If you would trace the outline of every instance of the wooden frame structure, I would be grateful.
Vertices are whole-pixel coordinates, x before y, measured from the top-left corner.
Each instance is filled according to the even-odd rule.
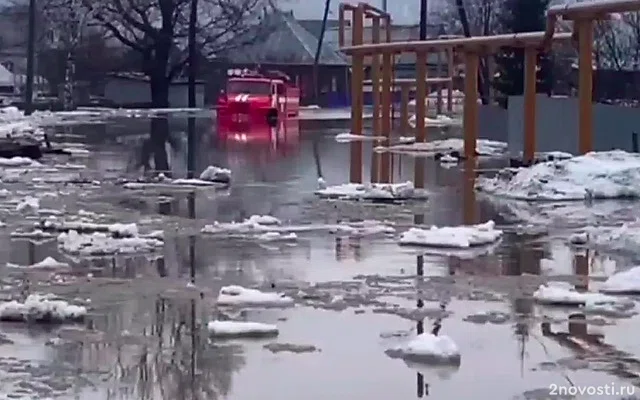
[[[345,48],[343,27],[341,23],[340,43],[343,51],[352,57],[352,116],[356,117],[352,125],[352,134],[362,134],[362,93],[365,56],[383,56],[382,78],[371,77],[380,81],[383,100],[381,106],[383,124],[382,135],[388,137],[390,130],[384,117],[391,112],[387,98],[391,88],[392,74],[391,61],[394,55],[401,53],[416,53],[416,94],[417,104],[426,97],[426,55],[430,52],[459,52],[464,56],[465,74],[463,123],[464,137],[464,155],[468,158],[475,158],[478,129],[478,82],[477,75],[479,56],[493,54],[505,47],[525,49],[524,128],[524,145],[523,154],[525,162],[533,161],[536,148],[536,75],[537,57],[540,52],[549,50],[553,42],[568,42],[572,39],[577,39],[579,54],[579,152],[585,153],[593,150],[593,112],[592,97],[593,21],[606,18],[613,13],[640,11],[640,0],[608,0],[604,2],[579,3],[552,7],[547,11],[547,26],[545,31],[480,37],[429,40],[425,41],[391,42],[389,36],[386,43],[363,44],[362,36],[365,11],[373,8],[363,3],[353,6],[341,5],[340,21],[344,21],[343,9],[350,8],[355,10],[352,27],[353,38],[351,46]],[[424,142],[426,138],[424,107],[416,107],[416,142]],[[362,157],[360,144],[360,153],[355,161],[353,146],[350,176],[352,182],[361,182]],[[559,19],[574,21],[573,33],[555,33],[555,25]],[[390,17],[385,14],[385,20],[390,26]],[[420,187],[422,182],[416,182],[416,186]],[[375,88],[377,82],[371,82]]]

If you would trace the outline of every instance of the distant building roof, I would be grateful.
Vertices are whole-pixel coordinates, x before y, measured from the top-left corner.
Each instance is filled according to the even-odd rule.
[[[322,29],[322,20],[308,19],[298,19],[297,22],[304,28],[318,39],[319,39]],[[328,19],[326,26],[326,31],[339,28],[339,20],[334,20]],[[344,22],[349,22],[348,20]]]
[[[232,63],[241,64],[281,64],[310,65],[314,63],[315,54],[318,44],[318,40],[315,36],[296,21],[292,14],[280,11],[275,11],[266,18],[264,23],[268,30],[267,38],[254,44],[230,51],[226,58]],[[319,64],[328,65],[345,66],[349,64],[347,58],[338,50],[337,45],[325,41],[322,46],[320,56]]]

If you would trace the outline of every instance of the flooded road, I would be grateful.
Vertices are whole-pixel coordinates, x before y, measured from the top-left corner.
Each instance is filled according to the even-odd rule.
[[[256,143],[220,143],[207,119],[199,119],[198,172],[213,164],[233,171],[230,188],[126,187],[140,175],[139,165],[166,160],[175,179],[186,175],[184,120],[172,120],[170,137],[160,143],[150,139],[148,119],[120,119],[112,124],[56,128],[52,141],[62,148],[77,149],[69,155],[47,155],[40,166],[2,166],[3,195],[0,201],[0,218],[6,225],[0,230],[0,295],[6,300],[37,292],[53,293],[90,310],[81,324],[47,326],[0,322],[0,399],[245,399],[286,397],[364,399],[396,397],[526,399],[605,398],[597,395],[551,396],[550,385],[583,387],[609,385],[620,391],[606,398],[631,398],[621,390],[640,383],[640,346],[633,333],[640,329],[640,318],[634,314],[597,314],[574,308],[535,305],[531,294],[547,280],[563,280],[580,287],[594,285],[636,261],[634,252],[607,252],[570,245],[567,238],[575,228],[612,216],[624,221],[633,215],[634,202],[603,202],[590,206],[582,204],[534,204],[491,200],[472,190],[477,169],[489,173],[505,161],[489,161],[470,171],[462,164],[447,169],[432,158],[425,161],[425,183],[429,200],[389,204],[320,200],[314,194],[320,176],[329,184],[342,184],[348,180],[349,145],[333,140],[345,127],[325,129],[322,122],[306,123],[297,136]],[[83,252],[86,247],[71,248],[52,231],[33,232],[33,224],[74,219],[86,223],[135,223],[146,241],[160,243],[114,255]],[[418,249],[398,246],[397,234],[417,225],[457,226],[494,220],[505,236],[495,245],[479,249]],[[389,351],[417,333],[430,332],[437,327],[457,343],[461,356],[460,365],[420,365],[389,356]],[[205,225],[246,220],[254,215],[272,216],[296,231],[295,240],[267,240],[240,234],[202,232]],[[281,292],[293,299],[294,307],[240,306],[224,307],[215,303],[221,288],[230,284]],[[211,320],[241,320],[277,325],[279,337],[263,339],[223,339],[211,337],[206,325]],[[343,231],[309,228],[361,220],[377,220],[393,230]],[[414,180],[414,157],[394,156],[394,182]],[[66,267],[33,268],[50,256]],[[456,131],[432,131],[434,139],[455,136]],[[365,156],[364,180],[369,181],[370,157]],[[20,206],[28,196],[37,199],[37,206]],[[364,142],[365,155],[370,155],[373,144]]]

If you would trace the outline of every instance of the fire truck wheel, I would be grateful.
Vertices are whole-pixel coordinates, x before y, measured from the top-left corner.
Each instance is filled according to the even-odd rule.
[[[268,109],[267,116],[267,123],[269,127],[273,128],[277,127],[278,121],[278,113],[277,109]]]

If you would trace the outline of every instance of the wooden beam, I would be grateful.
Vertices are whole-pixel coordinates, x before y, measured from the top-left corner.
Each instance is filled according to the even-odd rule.
[[[351,134],[358,135],[362,135],[363,125],[363,92],[364,70],[364,54],[354,54],[352,58],[352,88],[351,92],[352,102],[351,114],[352,130]],[[350,172],[350,183],[362,183],[362,141],[353,141],[350,145],[350,155],[351,159]],[[363,42],[364,7],[358,6],[353,13],[352,34],[352,42],[357,45]]]

